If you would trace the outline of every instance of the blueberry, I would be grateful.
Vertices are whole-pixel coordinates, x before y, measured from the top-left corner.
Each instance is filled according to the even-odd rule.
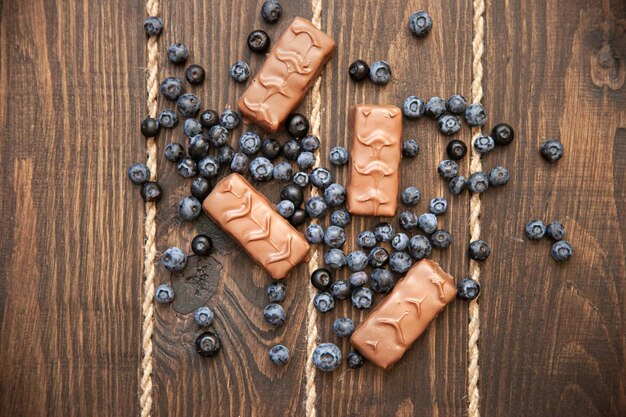
[[[394,252],[390,257],[389,263],[391,270],[400,274],[404,274],[411,268],[412,264],[412,259],[410,255],[405,252],[402,251],[398,252]]]
[[[474,141],[473,145],[475,150],[479,153],[486,154],[492,151],[495,147],[495,142],[491,136],[483,135],[479,135]]]
[[[511,143],[515,138],[515,134],[513,129],[510,125],[503,123],[495,125],[491,131],[491,135],[497,145],[507,145]]]
[[[418,218],[418,227],[426,233],[431,235],[437,228],[437,218],[434,214],[430,213],[422,213]]]
[[[240,83],[245,82],[249,78],[250,74],[250,68],[248,64],[244,61],[238,60],[231,66],[230,73],[231,77],[236,81]]]
[[[342,338],[346,338],[351,336],[355,329],[354,322],[349,318],[343,317],[339,317],[334,321],[333,325],[333,329],[336,336]]]
[[[302,188],[307,186],[309,183],[309,176],[306,172],[298,171],[293,176],[292,180],[294,184]]]
[[[490,249],[489,245],[485,242],[481,240],[477,240],[469,243],[468,253],[470,258],[477,261],[484,261],[489,257],[490,253]]]
[[[247,40],[247,45],[252,52],[264,54],[268,51],[270,46],[270,37],[265,31],[261,30],[254,30],[248,35]]]
[[[155,201],[159,200],[161,196],[162,191],[159,185],[155,182],[148,181],[143,183],[141,187],[141,195],[144,201],[148,202]]]
[[[368,263],[368,255],[362,251],[358,250],[350,253],[347,257],[347,265],[350,270],[354,272],[359,271],[363,271],[367,267]]]
[[[393,237],[394,233],[393,227],[390,223],[386,222],[382,222],[377,224],[374,228],[374,234],[378,242],[390,242]]]
[[[264,156],[269,159],[273,160],[279,156],[281,152],[281,146],[279,142],[271,138],[267,138],[262,141],[261,147],[261,151]]]
[[[278,0],[265,0],[261,8],[261,16],[265,22],[270,23],[268,24],[273,24],[277,22],[281,16],[282,12],[282,8]]]
[[[209,307],[203,306],[197,309],[194,314],[194,319],[197,325],[201,327],[208,327],[213,323],[214,319],[214,313]]]
[[[327,269],[323,268],[319,268],[312,272],[310,277],[311,283],[315,288],[321,291],[327,291],[330,289],[333,279],[331,272]]]
[[[155,301],[160,304],[167,304],[173,301],[175,294],[173,289],[169,285],[165,284],[161,284],[156,288],[155,293]]]
[[[347,355],[346,360],[348,368],[353,369],[357,369],[361,368],[364,364],[365,360],[363,356],[357,351],[352,351]]]
[[[401,194],[401,199],[402,203],[408,206],[414,206],[418,204],[421,198],[421,192],[417,187],[411,186],[404,189]]]
[[[385,248],[381,247],[375,247],[370,250],[368,257],[368,264],[374,268],[379,268],[383,266],[388,263],[389,257],[389,253]]]
[[[445,179],[450,180],[458,175],[459,167],[455,161],[449,160],[444,160],[439,163],[438,167],[438,171],[441,177]]]
[[[172,101],[176,101],[184,92],[184,88],[182,82],[179,78],[175,77],[167,77],[160,85],[160,93],[168,100]]]
[[[204,80],[206,76],[205,70],[202,66],[195,64],[191,64],[193,65],[188,66],[185,72],[185,77],[189,83],[193,85],[197,85],[201,84]]]
[[[337,207],[341,205],[345,202],[346,195],[346,191],[342,184],[334,183],[328,186],[324,191],[324,198],[329,207]]]
[[[184,196],[180,201],[178,207],[179,216],[185,220],[194,220],[200,215],[201,211],[201,203],[195,197],[191,196]]]
[[[488,175],[488,179],[489,185],[495,187],[504,185],[508,183],[510,176],[509,171],[505,168],[501,166],[495,166],[489,171]]]
[[[418,217],[415,212],[411,211],[404,211],[400,213],[399,220],[400,227],[405,230],[412,230],[417,228],[418,222]]]
[[[333,181],[333,176],[331,172],[326,169],[322,167],[318,167],[311,172],[310,178],[310,182],[317,188],[324,189],[330,185]]]
[[[275,165],[273,169],[272,175],[275,180],[283,182],[287,182],[291,181],[291,178],[293,173],[292,168],[290,163],[283,161]]]
[[[294,206],[293,202],[292,202],[288,200],[282,200],[277,204],[276,209],[279,214],[284,218],[288,218],[292,216],[295,210],[295,206]]]
[[[223,126],[219,125],[216,125],[209,129],[208,135],[208,139],[211,145],[217,148],[229,142],[229,133],[227,129]]]
[[[287,159],[292,161],[296,161],[301,152],[301,148],[299,143],[295,139],[291,139],[283,144],[282,149],[282,155]]]
[[[346,240],[346,236],[345,232],[343,228],[336,226],[332,225],[327,227],[324,236],[324,242],[328,247],[335,248],[340,248],[344,244]],[[312,199],[308,200],[311,201]]]
[[[304,195],[302,189],[294,184],[288,184],[281,190],[280,197],[283,200],[288,200],[293,202],[295,207],[300,207],[304,200]]]
[[[441,133],[445,135],[450,136],[456,133],[460,130],[461,126],[461,120],[459,116],[455,114],[442,114],[438,119],[438,126]]]
[[[358,82],[365,80],[368,76],[370,70],[368,65],[365,61],[361,60],[355,60],[350,64],[349,69],[349,75],[352,80]]]
[[[218,175],[219,171],[220,165],[216,158],[211,156],[207,156],[200,160],[197,164],[199,173],[203,177],[208,178],[212,178]]]
[[[141,163],[133,163],[128,169],[127,174],[129,179],[135,184],[142,184],[149,180],[151,175],[149,168],[145,164]]]
[[[316,347],[313,353],[313,362],[315,367],[320,370],[326,372],[330,372],[335,370],[341,365],[342,359],[341,350],[335,345],[331,343],[322,343]]]
[[[248,156],[243,153],[238,152],[234,154],[230,164],[230,168],[232,172],[236,172],[242,174],[247,170],[248,162]]]
[[[469,176],[467,182],[467,186],[470,191],[474,193],[481,193],[488,189],[489,181],[486,175],[482,172],[477,172]]]
[[[425,11],[417,11],[410,16],[409,21],[409,28],[412,34],[417,37],[421,38],[426,36],[430,32],[433,23],[431,18],[429,14]]]
[[[288,348],[281,344],[279,344],[274,346],[270,349],[268,354],[270,361],[275,365],[286,365],[289,361],[289,352]]]
[[[348,298],[350,294],[351,290],[350,284],[346,281],[341,280],[335,282],[331,285],[330,292],[332,296],[336,299],[341,300]]]
[[[482,126],[486,123],[487,115],[482,105],[477,103],[473,103],[466,108],[465,115],[465,119],[468,125],[474,127],[478,126]]]
[[[416,96],[410,96],[405,99],[403,106],[403,114],[407,119],[414,120],[421,118],[424,114],[425,110],[425,105],[424,101],[420,98]]]
[[[193,253],[199,256],[208,256],[211,252],[213,246],[211,238],[208,236],[203,234],[199,234],[193,238],[191,245],[191,250],[192,248]]]
[[[216,355],[221,348],[221,341],[219,337],[215,332],[208,331],[199,335],[196,340],[195,343],[196,352],[204,357],[212,357]]]
[[[348,155],[348,151],[343,147],[338,146],[331,149],[329,156],[330,163],[336,166],[341,166],[345,165],[348,161],[349,156]]]
[[[198,177],[193,180],[190,188],[191,194],[199,200],[202,201],[207,197],[212,189],[212,187],[208,180],[202,177]]]
[[[286,297],[286,286],[280,282],[276,281],[265,287],[268,298],[271,303],[275,303],[284,301]]]
[[[305,116],[301,114],[297,113],[292,113],[288,118],[286,122],[287,130],[290,135],[295,138],[301,138],[305,137],[308,133],[309,129],[309,122]]]
[[[147,138],[154,137],[159,133],[160,127],[159,123],[156,119],[151,117],[146,117],[141,123],[140,129],[143,136]]]
[[[341,269],[346,265],[347,261],[344,252],[336,248],[332,248],[324,254],[324,261],[325,265],[331,268],[336,269]]]
[[[476,281],[471,278],[463,278],[457,285],[457,298],[465,300],[472,300],[478,297],[480,293],[480,284]]]
[[[250,131],[243,133],[239,140],[239,144],[240,150],[244,153],[248,155],[253,155],[259,152],[261,148],[262,144],[261,139],[257,133]]]
[[[453,140],[448,143],[446,148],[446,152],[448,156],[451,160],[460,160],[466,155],[467,151],[467,147],[462,141],[458,140]]]
[[[393,274],[389,270],[378,268],[373,268],[370,278],[370,286],[373,291],[380,293],[386,294],[390,292],[393,288],[395,284]]]
[[[546,226],[542,221],[538,220],[531,220],[526,224],[525,229],[526,236],[530,239],[534,240],[538,240],[544,237],[546,232]]]
[[[431,254],[432,248],[430,241],[425,237],[421,235],[414,235],[410,240],[408,249],[411,256],[417,260],[420,260]]]
[[[552,246],[551,251],[551,255],[554,260],[558,262],[564,262],[568,260],[573,256],[574,252],[572,245],[568,241],[564,240],[556,241]]]
[[[335,209],[331,214],[330,218],[333,225],[341,227],[345,227],[349,224],[351,220],[351,216],[346,209]]]
[[[395,251],[403,251],[407,249],[409,241],[409,239],[407,235],[403,233],[397,233],[393,238],[391,242],[391,245]]]
[[[402,142],[402,156],[406,158],[413,158],[417,156],[419,152],[420,148],[419,144],[418,143],[415,139],[409,139]]]
[[[558,221],[552,221],[547,227],[547,236],[556,241],[562,240],[565,238],[566,234],[566,230],[563,224]]]
[[[207,138],[203,134],[198,134],[190,139],[188,149],[188,154],[193,160],[197,161],[207,156],[210,148],[210,144]]]
[[[564,153],[564,148],[561,142],[557,140],[548,140],[541,144],[540,151],[542,156],[548,161],[553,163],[561,159]]]
[[[306,211],[300,208],[296,208],[293,215],[289,218],[289,223],[294,227],[298,227],[305,223],[306,219],[307,221],[308,216]]]
[[[448,206],[448,203],[446,199],[441,197],[435,197],[430,201],[429,206],[429,211],[433,214],[437,216],[444,214],[447,210]]]
[[[177,107],[180,114],[186,117],[193,117],[197,115],[200,109],[201,103],[200,99],[195,95],[191,93],[185,93],[180,96],[177,101]]]
[[[172,129],[178,125],[178,116],[175,111],[169,109],[165,109],[159,113],[158,120],[160,126],[166,129]]]
[[[310,224],[306,229],[304,234],[306,239],[309,243],[316,244],[323,242],[325,232],[323,228],[318,224]]]
[[[220,116],[220,124],[228,130],[233,130],[239,125],[240,121],[239,115],[234,111],[230,109],[225,109],[223,113]]]
[[[335,304],[334,299],[330,293],[326,292],[321,292],[314,297],[313,302],[315,308],[322,313],[326,313],[334,309]]]
[[[369,75],[371,81],[376,84],[381,85],[385,85],[390,81],[392,73],[390,65],[385,61],[376,61],[371,65]]]
[[[286,319],[286,313],[282,306],[278,304],[274,303],[270,303],[265,307],[263,312],[265,320],[271,325],[274,326],[279,327],[283,325]]]
[[[154,16],[148,16],[144,21],[144,25],[143,25],[145,33],[150,37],[155,36],[159,36],[161,33],[163,28],[163,24],[162,20],[158,17]]]
[[[267,159],[263,157],[257,157],[251,161],[250,166],[250,172],[255,181],[267,181],[271,179],[273,174],[273,166],[271,162]]]
[[[355,308],[360,309],[367,309],[371,308],[373,300],[373,295],[372,291],[368,288],[364,287],[361,287],[352,292],[351,299],[352,303]]]
[[[234,156],[235,152],[233,148],[229,145],[227,144],[220,147],[219,148],[216,154],[216,160],[217,160],[219,164],[224,164],[229,165],[232,160]]]
[[[305,208],[309,216],[313,218],[319,218],[323,217],[326,213],[327,209],[327,205],[323,198],[319,196],[315,196],[308,199],[305,205]],[[327,229],[325,239],[328,235],[328,231]]]
[[[199,118],[201,124],[204,128],[209,129],[218,124],[219,122],[219,117],[218,113],[214,110],[207,110],[203,112],[202,112]]]
[[[428,116],[432,118],[437,119],[446,111],[446,103],[444,99],[437,96],[435,96],[430,98],[425,107],[425,112]]]
[[[359,287],[365,285],[368,281],[368,276],[366,272],[362,271],[359,271],[352,273],[349,278],[349,282],[351,286],[355,287]]]
[[[312,135],[308,135],[301,139],[301,146],[303,151],[315,152],[319,147],[320,146],[320,142],[318,138],[316,136]]]
[[[190,138],[194,136],[202,133],[202,126],[199,121],[193,118],[189,118],[187,119],[186,119],[183,125],[183,131],[184,135]]]
[[[189,54],[189,50],[184,44],[180,43],[174,43],[169,46],[167,53],[168,61],[174,64],[183,64],[188,58]]]
[[[184,269],[187,261],[187,256],[183,253],[181,249],[177,247],[170,247],[164,252],[162,256],[161,261],[164,267],[168,270],[174,272],[178,272]]]
[[[306,170],[311,168],[315,165],[316,161],[316,159],[315,155],[311,152],[302,152],[298,155],[297,160],[297,162],[299,169]]]
[[[457,176],[453,178],[449,182],[448,186],[450,191],[452,195],[458,195],[466,189],[467,185],[467,181],[465,177],[463,176]]]
[[[447,99],[446,105],[447,109],[451,112],[458,115],[462,115],[465,113],[467,106],[466,99],[461,95],[453,95]]]
[[[444,230],[437,230],[432,234],[431,239],[431,243],[432,247],[440,249],[446,249],[451,245],[452,241],[452,236],[448,231]]]
[[[362,231],[358,236],[357,240],[357,244],[363,248],[371,248],[375,246],[377,242],[375,235],[372,231],[369,231],[365,230],[367,231]]]

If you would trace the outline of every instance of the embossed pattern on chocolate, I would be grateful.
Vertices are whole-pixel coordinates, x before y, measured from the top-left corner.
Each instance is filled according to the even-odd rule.
[[[400,108],[393,106],[357,105],[353,107],[351,117],[353,134],[347,192],[347,209],[352,215],[394,216],[397,208],[397,198],[399,182],[398,173],[401,155],[402,114]]]
[[[425,330],[428,325],[439,313],[456,295],[454,279],[435,262],[429,259],[425,259],[416,263],[408,272],[406,276],[397,283],[393,291],[379,304],[356,330],[351,337],[351,345],[374,364],[384,369],[388,369],[400,359],[412,344]]]
[[[226,232],[237,241],[254,261],[261,266],[275,279],[284,278],[294,266],[308,258],[309,246],[304,237],[281,216],[275,211],[270,202],[239,174],[233,173],[218,183],[203,203],[203,208],[206,214],[212,219]]]
[[[278,40],[268,55],[265,62],[252,82],[238,101],[238,108],[242,113],[246,122],[256,124],[268,131],[275,132],[285,120],[289,114],[293,112],[321,72],[323,67],[330,58],[335,48],[335,42],[331,37],[318,29],[309,21],[297,16]]]

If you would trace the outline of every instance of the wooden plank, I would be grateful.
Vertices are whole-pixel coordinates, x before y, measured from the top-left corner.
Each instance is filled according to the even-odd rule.
[[[626,202],[624,179],[626,155],[626,97],[625,78],[626,36],[624,30],[626,10],[624,1],[517,1],[489,2],[487,15],[485,104],[490,116],[489,125],[506,120],[516,128],[517,139],[507,150],[488,155],[483,163],[488,168],[499,162],[511,169],[511,184],[498,192],[485,192],[483,200],[483,237],[492,245],[493,257],[485,265],[482,276],[484,292],[481,301],[481,403],[483,415],[538,416],[623,416],[626,412],[625,321],[625,250],[624,241]],[[563,221],[576,253],[570,262],[560,265],[550,258],[549,241],[529,242],[523,234],[524,224],[532,218]],[[543,161],[537,150],[540,143],[550,137],[559,137],[565,147],[565,157],[554,166]]]
[[[139,125],[145,106],[145,82],[141,69],[144,59],[143,9],[139,3],[113,1],[108,4],[75,0],[53,1],[28,0],[2,3],[0,14],[0,151],[3,156],[0,179],[3,195],[0,201],[0,314],[1,327],[0,416],[49,416],[138,415],[138,370],[140,361],[143,206],[137,187],[132,186],[125,175],[129,163],[146,159]]]

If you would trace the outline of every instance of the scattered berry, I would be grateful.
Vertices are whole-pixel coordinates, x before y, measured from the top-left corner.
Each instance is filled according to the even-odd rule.
[[[156,201],[160,199],[162,191],[159,185],[155,182],[147,181],[142,184],[141,189],[141,196],[145,202]]]
[[[321,167],[318,167],[311,172],[310,178],[310,182],[317,188],[324,189],[330,185],[333,181],[333,177],[332,173],[325,168]]]
[[[307,186],[309,183],[309,176],[306,172],[298,171],[293,176],[292,180],[294,184],[302,188]]]
[[[197,165],[195,161],[190,158],[184,158],[180,160],[177,166],[177,169],[180,175],[184,178],[189,178],[194,177],[198,173],[197,169]]]
[[[328,247],[335,248],[340,248],[344,244],[346,240],[346,236],[345,232],[343,228],[336,226],[332,225],[327,227],[324,236],[324,242]],[[315,197],[314,197],[308,201],[311,201]],[[307,212],[308,210],[308,202],[307,204]],[[314,216],[309,213],[312,217]]]
[[[161,33],[163,28],[163,24],[162,20],[158,17],[154,16],[149,16],[144,20],[144,24],[143,26],[145,31],[147,35],[151,37],[155,36],[159,36]]]
[[[229,145],[228,144],[221,146],[218,150],[216,156],[216,160],[217,160],[219,164],[230,164],[234,156],[235,152],[233,148]]]
[[[402,211],[399,217],[399,223],[401,228],[405,230],[412,230],[417,228],[418,222],[418,217],[415,212],[411,211]]]
[[[551,255],[554,260],[558,262],[564,262],[568,260],[573,256],[574,252],[572,245],[567,240],[556,241],[552,246],[551,251]]]
[[[307,212],[301,208],[297,208],[294,212],[294,213],[289,219],[289,223],[294,227],[298,227],[305,223],[308,217]]]
[[[265,31],[261,30],[254,30],[248,35],[247,40],[247,44],[249,48],[252,52],[259,53],[265,53],[269,50],[270,44],[270,37]]]
[[[430,32],[433,23],[431,18],[429,14],[425,11],[417,11],[410,16],[409,21],[409,28],[412,34],[417,37],[421,38],[426,36]]]
[[[489,185],[489,181],[487,176],[482,172],[477,172],[469,176],[467,182],[467,186],[471,192],[476,193],[481,193],[488,189]]]
[[[367,249],[371,248],[375,246],[377,242],[375,235],[372,231],[363,231],[358,235],[357,240],[357,244],[363,248],[367,248]]]
[[[315,308],[322,313],[326,313],[334,309],[335,304],[334,299],[330,293],[326,292],[321,292],[314,297],[313,302]]]
[[[186,220],[190,221],[196,219],[200,215],[201,211],[201,203],[195,197],[191,196],[184,196],[180,201],[178,206],[178,210],[180,217]]]
[[[448,186],[451,193],[451,194],[455,195],[459,195],[460,194],[466,189],[467,185],[467,181],[465,177],[463,176],[457,176],[453,178],[449,182]]]
[[[296,161],[299,168],[299,169],[303,170],[307,170],[311,168],[315,165],[316,159],[315,155],[311,152],[308,152],[304,151],[306,152],[301,152],[298,156]]]
[[[430,213],[422,213],[418,218],[418,227],[426,233],[431,234],[436,230],[438,225],[437,218],[434,214]]]
[[[133,163],[128,169],[127,174],[130,181],[134,183],[139,185],[144,183],[150,179],[150,170],[145,164],[141,163]]]
[[[342,184],[334,183],[328,186],[324,191],[324,198],[329,207],[337,207],[341,205],[345,202],[346,195],[346,191]]]
[[[332,212],[330,218],[333,225],[341,227],[345,227],[349,224],[351,220],[351,216],[346,209],[337,209]]]
[[[180,114],[186,117],[193,117],[197,115],[200,109],[201,103],[200,99],[195,95],[191,93],[185,93],[180,96],[177,101],[177,108]]]
[[[274,326],[279,327],[283,325],[286,319],[286,315],[285,311],[281,305],[274,303],[272,303],[267,305],[264,309],[264,318],[270,325]]]
[[[342,354],[340,349],[335,344],[329,343],[322,343],[316,347],[313,353],[313,362],[315,367],[324,372],[330,372],[335,370],[341,365],[342,359]]]
[[[275,303],[284,301],[286,297],[286,286],[281,282],[276,281],[265,287],[268,298],[271,303]]]
[[[444,214],[447,211],[448,203],[446,199],[441,197],[435,197],[430,201],[429,206],[429,212],[437,216]]]
[[[348,161],[348,151],[343,147],[334,147],[330,152],[329,157],[330,163],[336,166],[341,166],[345,165]]]
[[[562,240],[565,238],[566,234],[566,230],[562,223],[558,221],[553,221],[548,225],[547,230],[547,236],[556,241]]]
[[[403,114],[407,119],[411,120],[415,120],[420,118],[424,115],[425,109],[425,105],[424,101],[420,98],[416,96],[410,96],[405,99],[403,106]]]
[[[261,8],[261,16],[265,22],[270,23],[268,24],[273,24],[277,22],[281,16],[282,12],[282,8],[280,2],[277,0],[265,0]]]
[[[295,138],[301,138],[305,137],[308,133],[309,129],[309,122],[305,116],[299,113],[292,113],[288,118],[286,124],[288,133]]]
[[[394,252],[390,257],[389,263],[391,270],[397,273],[402,274],[406,273],[412,265],[412,261],[411,257],[408,253],[401,251],[397,252]]]
[[[230,164],[230,168],[232,172],[243,173],[247,170],[248,164],[248,156],[243,153],[238,152],[234,154]]]
[[[492,151],[495,147],[495,142],[491,136],[483,135],[479,135],[475,140],[473,144],[474,148],[477,152],[482,154],[486,154]]]
[[[189,142],[188,151],[189,156],[194,160],[197,161],[207,156],[210,148],[210,144],[207,137],[201,134],[198,134],[191,138]]]
[[[431,236],[431,243],[432,247],[440,249],[446,249],[451,245],[452,241],[452,236],[448,231],[444,230],[436,230]]]
[[[168,100],[172,101],[176,101],[184,92],[182,81],[176,77],[167,77],[160,85],[160,91],[163,96]]]
[[[446,148],[446,152],[448,156],[451,160],[459,160],[463,158],[467,152],[467,148],[463,141],[457,140],[453,140],[448,143]]]
[[[357,369],[361,368],[364,364],[365,361],[363,356],[357,351],[352,351],[347,355],[346,360],[348,368],[353,369]]]
[[[189,50],[184,44],[180,43],[172,43],[168,49],[167,53],[168,61],[173,64],[181,64],[185,63],[188,58],[189,54]]]
[[[447,109],[451,112],[458,115],[462,115],[466,112],[467,105],[466,101],[464,97],[460,95],[453,95],[447,99],[446,105]]]
[[[473,103],[466,108],[465,114],[465,118],[468,125],[473,127],[478,126],[482,126],[485,124],[487,117],[486,113],[482,105],[477,103]]]
[[[478,297],[480,293],[480,284],[476,281],[471,278],[464,278],[457,284],[457,297],[464,300],[472,300]]]
[[[358,250],[350,253],[347,257],[347,265],[350,270],[354,272],[363,271],[367,267],[368,263],[368,255],[362,251]]]
[[[313,218],[319,218],[323,217],[326,213],[327,209],[327,205],[323,198],[319,196],[314,196],[307,200],[306,205],[305,203],[305,208],[309,216]],[[327,229],[325,237],[325,242],[330,231],[331,230]]]
[[[456,133],[460,130],[461,126],[461,120],[459,116],[455,114],[444,114],[438,118],[438,126],[441,133],[445,135],[450,136]]]
[[[418,142],[414,139],[409,139],[402,142],[402,156],[408,158],[413,158],[417,156],[420,148]]]
[[[244,153],[248,155],[253,155],[259,152],[261,148],[262,144],[261,139],[257,133],[251,131],[243,133],[239,140],[239,144],[240,150]]]
[[[416,259],[416,260],[420,260],[431,254],[432,248],[430,241],[425,237],[421,235],[415,235],[410,239],[408,248],[410,255]]]
[[[294,206],[293,202],[292,202],[288,200],[282,200],[277,204],[276,209],[279,214],[284,218],[288,218],[292,216],[295,210],[295,206]]]
[[[414,206],[418,204],[421,198],[421,193],[418,188],[413,186],[409,186],[402,191],[401,196],[401,200],[404,205],[410,206]]]
[[[199,256],[208,256],[211,252],[213,246],[211,238],[208,236],[203,234],[199,234],[193,238],[191,245],[191,250],[192,248],[193,253]]]
[[[564,153],[564,148],[561,142],[557,140],[548,140],[541,144],[540,151],[542,156],[548,161],[553,163],[561,159]]]
[[[312,135],[308,135],[301,139],[301,146],[303,151],[314,152],[318,149],[320,145],[320,141],[319,140],[316,136]]]
[[[311,284],[317,289],[323,292],[329,290],[333,281],[332,274],[328,269],[323,268],[319,268],[312,272],[310,277],[311,281]]]
[[[334,321],[333,325],[333,329],[336,336],[342,338],[346,338],[351,336],[355,329],[354,322],[349,318],[343,317],[339,317]]]
[[[212,187],[208,180],[202,177],[199,177],[194,179],[191,185],[191,194],[199,200],[202,201],[208,196],[212,188]]]
[[[489,245],[485,242],[481,240],[477,240],[470,243],[468,253],[470,258],[477,261],[484,261],[489,257],[490,253],[490,249]]]
[[[330,292],[334,299],[342,300],[349,297],[351,291],[351,287],[347,281],[340,280],[335,282],[331,285]]]
[[[245,82],[249,78],[250,74],[250,66],[245,62],[240,60],[235,62],[232,66],[230,70],[230,74],[232,78],[236,81],[240,83]]]
[[[197,325],[201,327],[208,327],[213,323],[214,319],[214,313],[209,307],[203,306],[197,309],[194,314],[194,319]]]
[[[368,76],[370,70],[368,65],[365,61],[361,60],[354,60],[349,67],[349,75],[352,80],[358,82],[365,80]]]
[[[160,126],[167,129],[172,129],[178,125],[178,115],[173,110],[169,109],[165,109],[159,113],[158,120]]]
[[[198,171],[202,177],[208,178],[212,178],[218,175],[220,165],[216,158],[211,156],[207,156],[197,162]]]
[[[394,233],[393,227],[390,223],[386,222],[382,222],[377,224],[374,228],[374,234],[378,242],[390,242],[393,237]]]
[[[290,139],[283,144],[281,151],[283,156],[287,159],[292,161],[296,161],[298,156],[301,152],[301,147],[298,141],[294,139]]]
[[[441,177],[445,179],[450,180],[458,175],[459,168],[458,164],[454,161],[450,160],[444,160],[439,163],[438,167],[438,171]]]
[[[352,292],[351,299],[352,303],[355,308],[360,309],[367,309],[371,308],[373,301],[373,295],[372,291],[368,288],[364,287],[361,287]]]
[[[155,118],[147,117],[141,123],[141,127],[140,127],[142,135],[147,138],[150,137],[155,137],[159,133],[160,127],[158,122]]]
[[[294,207],[300,207],[304,200],[304,195],[302,189],[294,184],[288,184],[281,190],[280,197],[283,200],[288,200],[294,203]]]
[[[187,260],[187,256],[183,253],[181,249],[177,247],[169,247],[163,254],[161,260],[164,267],[168,270],[174,272],[178,272],[184,269],[186,265]]]
[[[332,248],[324,254],[324,259],[325,265],[331,268],[336,269],[340,269],[344,267],[347,262],[345,254],[342,250],[336,248]]]
[[[167,304],[172,302],[175,296],[174,290],[170,286],[166,284],[161,284],[156,288],[155,293],[155,301],[160,304]]]
[[[276,158],[280,155],[281,151],[281,146],[279,142],[271,138],[267,138],[263,140],[261,147],[261,151],[264,156],[269,159],[272,160]]]
[[[351,286],[356,287],[360,287],[364,285],[368,282],[368,276],[366,272],[362,271],[359,271],[352,273],[349,278],[349,282]]]
[[[273,174],[273,166],[271,162],[267,158],[261,157],[257,157],[251,161],[250,166],[250,172],[255,181],[267,181],[271,179]]]
[[[268,354],[270,361],[275,365],[284,365],[288,363],[289,359],[289,352],[288,348],[281,344],[279,344],[274,346],[270,349]]]
[[[538,240],[544,237],[546,232],[546,226],[542,221],[538,220],[531,220],[526,224],[525,228],[525,232],[528,238],[534,240]]]
[[[196,340],[195,345],[196,350],[199,355],[206,357],[210,357],[214,356],[218,353],[221,348],[221,342],[219,337],[215,332],[208,331],[199,335]]]
[[[509,171],[505,168],[501,166],[495,166],[489,171],[488,176],[489,185],[495,187],[502,186],[508,183],[510,176]]]
[[[385,248],[381,247],[375,247],[370,250],[368,257],[368,264],[374,268],[380,268],[389,262],[389,253]]]
[[[385,85],[390,81],[392,73],[390,65],[385,61],[376,61],[371,65],[369,75],[371,81],[376,84],[381,85]]]
[[[509,124],[502,123],[493,127],[491,132],[491,136],[494,140],[497,145],[507,145],[511,143],[515,138],[515,134],[513,129]]]
[[[230,109],[225,109],[223,113],[220,116],[220,124],[228,130],[233,130],[239,125],[240,121],[239,115],[234,111]],[[223,144],[227,142],[221,143]]]
[[[428,116],[432,118],[437,119],[446,111],[446,105],[445,100],[437,96],[435,96],[430,98],[425,107],[425,112]]]
[[[218,124],[219,122],[219,116],[217,112],[213,110],[207,110],[203,112],[202,112],[199,119],[201,124],[204,128],[209,129]]]
[[[290,163],[282,161],[275,165],[274,164],[272,175],[275,180],[283,182],[287,182],[291,181],[291,179],[293,172],[292,168]]]
[[[206,76],[205,70],[202,66],[195,64],[191,64],[193,65],[188,66],[185,72],[185,77],[189,83],[193,85],[197,85],[201,84],[204,80]]]
[[[402,233],[397,233],[393,238],[391,242],[391,245],[395,251],[403,251],[407,249],[409,241],[409,237],[406,234]]]
[[[322,243],[324,239],[324,235],[325,233],[323,227],[318,224],[310,224],[306,229],[304,234],[306,239],[309,243],[316,244]]]
[[[198,135],[202,133],[202,126],[199,121],[193,118],[190,118],[186,119],[183,125],[183,131],[184,135],[190,138],[194,136]]]

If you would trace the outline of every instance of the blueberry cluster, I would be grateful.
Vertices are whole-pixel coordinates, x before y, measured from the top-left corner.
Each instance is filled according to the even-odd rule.
[[[529,240],[538,240],[547,237],[554,241],[550,252],[553,259],[558,262],[564,262],[569,260],[574,254],[574,250],[570,242],[565,240],[566,234],[566,230],[563,224],[558,221],[552,221],[547,227],[542,220],[530,220],[525,227],[525,233]]]

